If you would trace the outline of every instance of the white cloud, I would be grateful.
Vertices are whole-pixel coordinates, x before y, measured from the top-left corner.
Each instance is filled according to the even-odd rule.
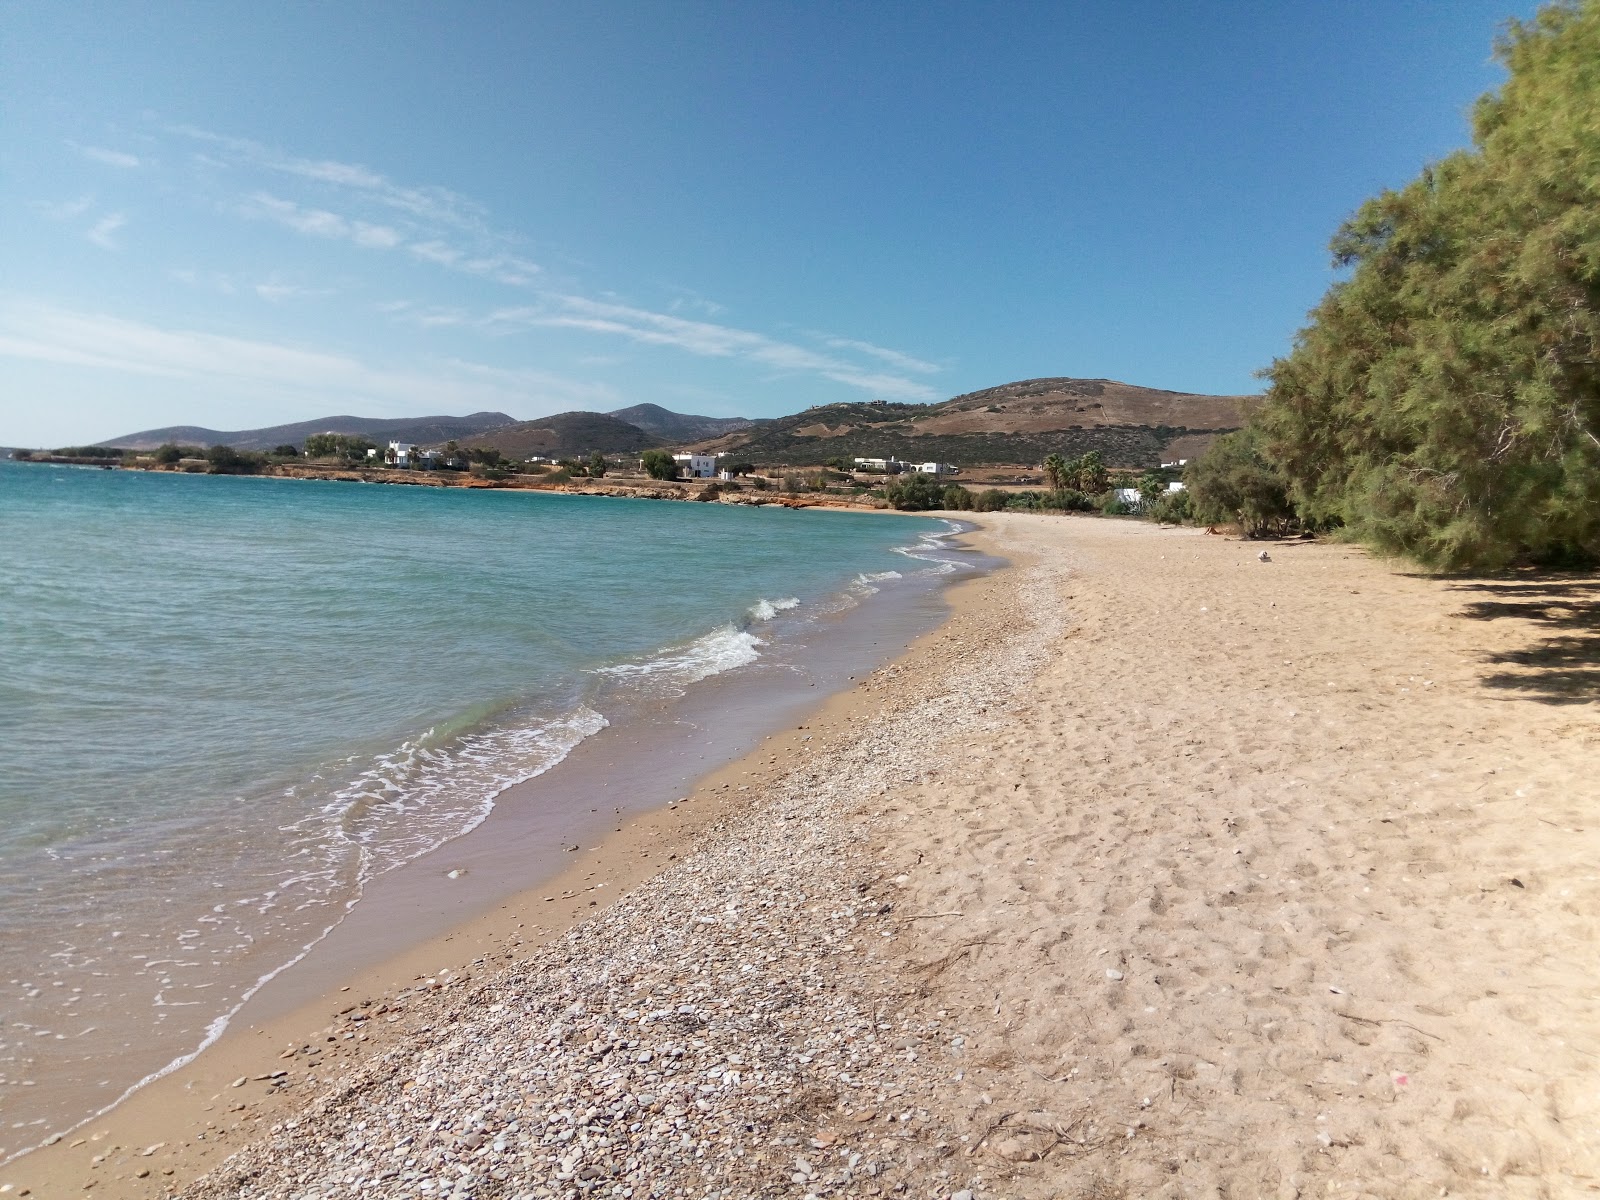
[[[392,228],[351,219],[329,211],[304,207],[293,201],[258,192],[249,197],[239,211],[248,217],[272,220],[300,233],[333,239],[348,240],[363,247],[389,249],[401,244],[401,234]]]
[[[252,289],[258,297],[272,303],[308,296],[332,295],[332,289],[308,287],[270,279],[266,281],[254,284]]]
[[[106,165],[124,169],[138,168],[142,161],[135,155],[119,151],[89,146],[80,147],[82,155],[94,161]]]
[[[244,165],[360,192],[382,205],[407,214],[419,220],[481,234],[489,232],[483,206],[442,186],[404,186],[363,165],[295,156],[251,140],[219,134],[191,126],[171,126],[169,132],[210,145],[229,165]]]
[[[639,343],[675,348],[703,357],[738,358],[787,374],[812,374],[886,398],[908,400],[936,399],[937,393],[921,381],[864,367],[842,358],[725,325],[693,320],[621,304],[594,301],[575,295],[551,295],[549,307],[520,306],[495,309],[476,322],[485,329],[518,325],[578,330],[620,336]]]
[[[93,207],[94,201],[93,197],[87,195],[70,200],[60,201],[37,201],[33,206],[40,214],[51,220],[58,221],[69,221],[85,214]]]
[[[898,369],[921,373],[937,373],[943,369],[939,366],[892,349],[877,346],[868,342],[840,337],[822,336],[824,343],[833,348],[853,351],[871,356]]]
[[[113,239],[113,235],[126,224],[126,218],[121,214],[109,214],[95,223],[85,235],[91,242],[107,250],[115,250],[119,248]]]
[[[100,314],[82,313],[14,301],[0,305],[0,356],[97,369],[123,374],[191,381],[202,386],[221,403],[240,398],[281,404],[285,390],[300,394],[302,402],[348,407],[353,401],[385,413],[501,409],[512,412],[549,411],[582,403],[607,404],[617,399],[609,388],[533,370],[506,369],[452,359],[410,370],[376,368],[350,356],[315,349],[183,329],[168,329]]]

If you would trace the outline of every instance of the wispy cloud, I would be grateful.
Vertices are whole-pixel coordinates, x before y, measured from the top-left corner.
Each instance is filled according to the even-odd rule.
[[[141,166],[141,159],[135,155],[120,151],[91,146],[77,147],[85,157],[104,165],[125,169],[132,169]]]
[[[333,289],[323,288],[316,288],[273,280],[267,280],[253,285],[252,290],[261,299],[274,304],[297,298],[332,294]]]
[[[107,370],[111,372],[195,381],[217,390],[218,397],[281,398],[285,389],[341,406],[354,401],[385,413],[496,408],[524,413],[588,404],[610,404],[617,398],[610,388],[539,371],[488,366],[454,358],[412,370],[375,368],[355,358],[316,349],[182,329],[169,329],[99,314],[73,312],[30,303],[0,303],[0,356]]]
[[[168,132],[209,145],[231,162],[366,193],[378,203],[425,221],[477,233],[489,233],[486,209],[468,198],[441,186],[404,186],[363,165],[295,156],[251,140],[233,137],[186,125],[168,126]]]
[[[75,199],[60,201],[40,201],[34,203],[33,208],[42,215],[51,220],[64,222],[74,220],[88,212],[94,206],[94,197],[86,195]]]
[[[391,227],[350,219],[329,211],[305,207],[293,201],[282,199],[259,191],[248,198],[239,210],[245,216],[270,220],[301,233],[322,237],[347,240],[367,248],[390,249],[402,243],[401,233]]]
[[[477,321],[483,328],[523,325],[533,327],[572,329],[619,336],[639,343],[675,348],[698,356],[743,359],[782,374],[812,374],[889,399],[924,400],[935,398],[937,393],[925,383],[743,329],[620,304],[595,301],[575,295],[549,295],[544,306],[515,306],[494,310]]]
[[[942,370],[940,366],[888,348],[881,347],[865,341],[826,335],[819,335],[824,344],[832,348],[852,351],[870,356],[900,370],[929,374],[937,373]]]
[[[114,240],[113,235],[127,223],[125,217],[119,213],[114,213],[101,218],[89,229],[85,235],[89,241],[107,250],[115,250],[119,248]]]

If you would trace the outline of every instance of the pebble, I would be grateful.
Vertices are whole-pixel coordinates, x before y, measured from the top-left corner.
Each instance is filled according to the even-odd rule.
[[[993,731],[1061,627],[1049,583],[1025,573],[1019,586],[982,615],[1005,635],[949,649],[946,682],[920,679],[913,694],[883,693],[875,718],[838,743],[815,742],[805,760],[761,782],[736,813],[716,819],[692,853],[541,948],[419,983],[382,1001],[394,1016],[386,1048],[338,1073],[295,1082],[303,1106],[179,1195],[187,1200],[258,1200],[309,1196],[631,1197],[777,1195],[802,1186],[806,1195],[944,1196],[975,1200],[971,1188],[953,1192],[951,1148],[962,1135],[934,1112],[933,1096],[950,1086],[948,1059],[923,1047],[968,1045],[974,1029],[913,1014],[880,934],[894,931],[895,880],[885,879],[862,808],[901,788],[905,762],[927,774]],[[335,1023],[355,1030],[375,1012],[351,1010]]]

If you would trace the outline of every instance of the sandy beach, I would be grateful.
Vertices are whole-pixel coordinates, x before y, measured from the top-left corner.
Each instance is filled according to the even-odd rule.
[[[897,1195],[937,1197],[1569,1196],[1600,1190],[1600,1010],[1593,915],[1600,910],[1600,684],[1593,667],[1600,585],[1593,576],[1464,581],[1424,578],[1341,545],[1250,543],[1125,521],[995,514],[976,540],[1014,565],[952,591],[953,617],[905,655],[663,809],[573,856],[569,870],[478,920],[342,983],[312,1005],[233,1032],[201,1057],[59,1143],[0,1168],[0,1194],[198,1198]]]

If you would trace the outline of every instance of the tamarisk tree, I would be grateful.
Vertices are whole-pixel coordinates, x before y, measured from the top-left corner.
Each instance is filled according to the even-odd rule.
[[[1264,372],[1271,385],[1255,420],[1263,453],[1282,473],[1300,515],[1315,523],[1344,523],[1358,538],[1442,570],[1493,569],[1517,562],[1600,559],[1600,0],[1570,0],[1547,6],[1528,22],[1510,22],[1496,49],[1510,76],[1499,92],[1479,99],[1473,114],[1473,147],[1432,165],[1406,187],[1371,198],[1338,232],[1331,245],[1335,264],[1351,272],[1327,292],[1289,353]]]

